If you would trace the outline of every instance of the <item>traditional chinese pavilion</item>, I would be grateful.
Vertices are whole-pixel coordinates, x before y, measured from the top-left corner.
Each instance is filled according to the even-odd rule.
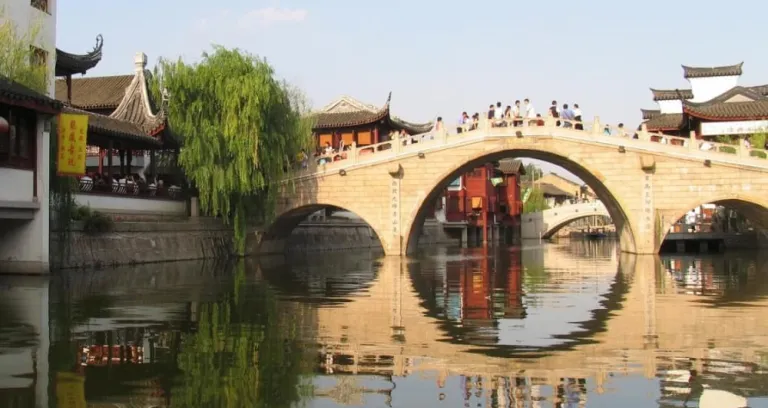
[[[750,86],[742,86],[738,84],[742,72],[743,62],[735,65],[712,67],[697,67],[683,66],[683,75],[690,85],[689,89],[651,89],[654,101],[658,104],[659,109],[653,110],[643,109],[642,113],[644,122],[649,131],[687,137],[694,131],[698,138],[704,138],[725,135],[751,134],[768,129],[768,85]]]
[[[391,131],[404,131],[411,135],[429,132],[433,127],[433,122],[418,124],[408,122],[392,115],[390,110],[391,92],[382,108],[363,103],[348,96],[343,96],[327,105],[314,114],[315,120],[313,131],[317,140],[318,146],[324,146],[329,142],[333,148],[338,149],[341,140],[347,146],[353,142],[360,146],[375,144],[389,140],[388,135]]]

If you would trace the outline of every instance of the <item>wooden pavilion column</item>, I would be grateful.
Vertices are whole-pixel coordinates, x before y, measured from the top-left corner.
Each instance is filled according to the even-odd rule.
[[[107,156],[107,175],[111,177],[112,177],[113,155],[113,142],[111,139],[108,143]]]

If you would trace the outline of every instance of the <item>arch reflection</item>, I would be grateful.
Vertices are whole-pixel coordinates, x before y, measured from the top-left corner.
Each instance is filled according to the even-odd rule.
[[[427,316],[437,319],[440,328],[448,337],[443,341],[474,346],[474,352],[497,356],[508,356],[520,353],[542,353],[571,348],[577,345],[589,343],[595,334],[604,330],[611,313],[621,307],[622,299],[629,289],[626,271],[634,265],[620,262],[617,270],[615,243],[607,243],[578,244],[550,247],[546,250],[509,248],[489,252],[479,248],[460,250],[464,257],[462,261],[450,259],[458,252],[448,252],[407,265],[411,280]],[[592,253],[591,257],[585,255],[585,251]]]

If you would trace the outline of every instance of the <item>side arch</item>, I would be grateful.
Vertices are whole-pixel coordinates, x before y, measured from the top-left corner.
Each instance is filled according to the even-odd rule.
[[[587,214],[575,215],[560,219],[559,219],[557,223],[550,225],[545,224],[546,228],[542,235],[542,238],[547,239],[551,237],[564,227],[573,222],[582,219],[594,216],[611,216],[606,213],[595,212],[597,213]]]
[[[708,199],[699,198],[680,205],[676,210],[666,212],[661,214],[659,237],[656,244],[657,253],[660,250],[663,243],[666,239],[673,225],[687,213],[692,209],[704,204],[714,204],[723,206],[737,211],[743,215],[757,227],[763,231],[763,241],[761,246],[768,246],[768,197],[760,197],[750,194],[734,193],[718,195]]]
[[[610,189],[602,180],[599,172],[585,164],[577,162],[568,157],[568,153],[559,150],[551,144],[546,144],[547,150],[538,150],[532,146],[518,147],[502,147],[491,150],[487,150],[474,156],[462,160],[460,164],[441,174],[435,178],[429,193],[418,199],[415,212],[411,216],[411,221],[404,233],[404,247],[408,255],[415,252],[422,226],[427,215],[431,208],[431,204],[451,181],[460,175],[482,164],[507,158],[531,158],[551,163],[561,167],[573,174],[589,185],[604,205],[616,228],[622,252],[637,253],[636,239],[631,219],[625,210],[626,206],[622,202],[622,197],[615,194]]]
[[[312,204],[303,205],[280,212],[270,224],[266,226],[259,241],[257,252],[263,254],[272,254],[283,253],[286,249],[286,244],[294,229],[310,215],[318,211],[330,208],[339,211],[347,211],[357,216],[372,229],[385,251],[387,250],[388,246],[386,235],[382,234],[381,226],[374,221],[378,219],[374,214],[370,214],[358,206],[338,203],[316,203]]]

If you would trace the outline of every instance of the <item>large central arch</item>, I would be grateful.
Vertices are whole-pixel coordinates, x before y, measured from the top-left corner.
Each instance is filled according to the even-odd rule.
[[[616,227],[617,234],[620,240],[621,251],[635,253],[636,249],[635,235],[629,217],[624,209],[628,207],[605,185],[599,172],[582,163],[578,163],[561,152],[538,150],[527,147],[520,148],[504,147],[495,150],[486,151],[458,162],[459,164],[437,177],[428,193],[418,201],[417,208],[408,229],[404,233],[406,254],[414,254],[418,243],[418,238],[427,215],[432,209],[432,204],[443,191],[449,183],[460,175],[467,172],[485,163],[496,161],[507,158],[529,158],[544,161],[561,167],[582,180],[592,189],[605,206]],[[408,178],[407,173],[402,176]]]

